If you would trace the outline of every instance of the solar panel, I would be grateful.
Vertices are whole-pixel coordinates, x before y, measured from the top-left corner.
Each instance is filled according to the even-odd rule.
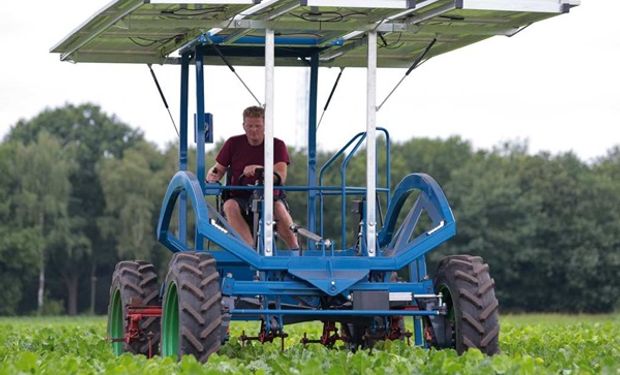
[[[432,40],[437,40],[428,57],[444,53],[496,35],[511,35],[535,22],[567,12],[570,8],[579,4],[579,0],[301,0],[208,0],[175,2],[158,0],[117,0],[107,5],[52,48],[51,52],[60,53],[62,60],[77,62],[138,63],[178,63],[178,50],[193,42],[217,45],[234,65],[264,65],[264,29],[273,28],[276,36],[276,66],[302,65],[305,54],[313,52],[319,53],[321,66],[366,66],[365,32],[377,29],[379,36],[378,67],[408,67],[415,56],[425,49]],[[207,64],[222,64],[218,58],[210,58]]]

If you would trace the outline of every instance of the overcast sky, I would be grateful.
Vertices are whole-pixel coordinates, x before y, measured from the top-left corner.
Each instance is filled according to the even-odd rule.
[[[548,150],[554,153],[573,150],[585,160],[604,155],[607,149],[620,142],[620,23],[615,18],[620,12],[620,0],[582,0],[582,4],[567,14],[535,24],[513,38],[496,37],[435,58],[412,73],[378,114],[378,125],[388,128],[395,140],[404,140],[414,137],[446,137],[459,134],[478,148],[490,148],[506,140],[529,140],[530,151]],[[10,1],[1,7],[0,44],[4,50],[0,65],[0,138],[21,118],[31,118],[46,107],[56,107],[68,103],[94,102],[130,125],[142,129],[148,139],[162,146],[174,139],[176,135],[145,65],[111,64],[73,64],[59,61],[59,57],[48,50],[109,0],[68,0],[46,1]],[[336,149],[352,135],[365,129],[365,69],[346,69],[337,92],[319,130],[318,143],[324,149]],[[241,132],[241,109],[255,102],[227,68],[209,67],[206,71],[206,109],[215,116],[215,136],[219,139]],[[291,145],[304,146],[303,129],[304,110],[298,106],[306,77],[304,69],[281,68],[276,70],[276,135]],[[179,68],[170,66],[155,66],[176,121],[178,117]],[[378,73],[378,102],[382,100],[405,71],[381,68]],[[238,72],[262,101],[264,96],[263,70],[259,68],[237,68]],[[338,69],[320,69],[318,107],[323,108]]]

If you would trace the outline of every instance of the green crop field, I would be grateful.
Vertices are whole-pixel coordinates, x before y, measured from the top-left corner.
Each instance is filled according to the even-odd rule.
[[[589,316],[540,315],[504,316],[501,322],[502,329],[500,339],[502,353],[489,358],[477,351],[470,351],[461,357],[451,350],[437,351],[411,347],[404,342],[380,343],[372,352],[362,351],[352,353],[341,348],[329,350],[315,344],[304,348],[299,341],[305,331],[312,336],[319,336],[320,326],[316,324],[304,324],[289,326],[285,350],[281,352],[279,344],[251,344],[243,348],[234,338],[204,365],[188,356],[177,362],[171,358],[147,358],[125,354],[120,357],[114,357],[105,338],[105,318],[0,318],[0,374],[96,374],[100,373],[117,374],[273,374],[463,374],[620,374],[620,315]],[[249,323],[233,323],[231,330],[233,335],[238,337],[242,331],[254,332],[257,325]]]

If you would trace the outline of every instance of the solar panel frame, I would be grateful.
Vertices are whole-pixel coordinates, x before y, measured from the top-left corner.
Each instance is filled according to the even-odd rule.
[[[285,54],[276,54],[276,64],[280,66],[304,66],[304,57],[316,49],[320,50],[321,66],[364,67],[366,62],[365,38],[368,30],[377,30],[379,34],[378,67],[407,67],[411,61],[434,38],[437,42],[427,57],[439,55],[496,35],[511,35],[533,23],[567,12],[580,3],[576,0],[423,0],[416,3],[411,0],[266,0],[259,2],[252,0],[188,0],[178,3],[166,0],[117,0],[108,4],[52,48],[51,52],[60,53],[61,59],[75,62],[178,64],[178,50],[192,43],[216,44],[232,48],[242,48],[248,55],[233,53],[231,60],[237,65],[260,66],[264,63],[252,49],[264,50],[264,32],[267,27],[275,30],[276,50],[295,48],[296,57]]]

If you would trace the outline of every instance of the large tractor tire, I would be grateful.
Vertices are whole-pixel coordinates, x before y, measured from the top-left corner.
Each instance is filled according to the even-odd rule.
[[[122,261],[117,264],[113,273],[110,291],[110,301],[108,307],[108,335],[112,340],[112,349],[117,356],[125,352],[148,355],[156,353],[159,346],[160,332],[160,322],[158,317],[146,318],[140,321],[140,330],[144,333],[139,338],[128,343],[122,342],[127,328],[127,305],[159,306],[159,289],[156,270],[153,265],[145,261],[137,260],[135,261]]]
[[[222,311],[220,285],[220,278],[216,268],[216,262],[209,254],[202,252],[180,252],[174,254],[171,260],[165,286],[162,321],[162,343],[161,348],[163,356],[174,356],[178,358],[184,355],[194,355],[200,362],[206,362],[209,356],[220,349],[222,341]]]
[[[446,257],[441,260],[434,280],[435,292],[442,294],[447,308],[447,314],[441,324],[432,325],[436,343],[438,338],[448,347],[454,348],[460,354],[471,348],[477,348],[490,356],[499,352],[498,338],[500,329],[499,324],[498,302],[495,296],[494,281],[490,276],[488,266],[481,257],[466,255],[455,255]]]

